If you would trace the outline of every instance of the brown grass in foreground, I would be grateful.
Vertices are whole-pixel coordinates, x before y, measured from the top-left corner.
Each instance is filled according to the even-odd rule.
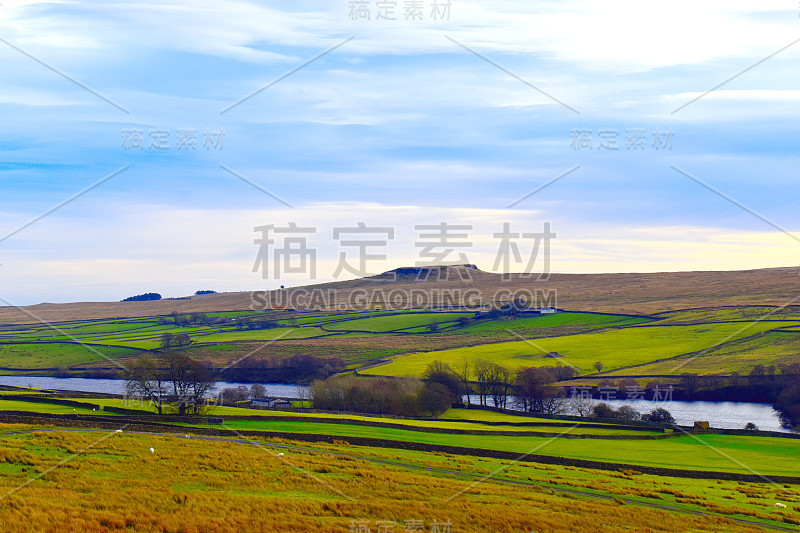
[[[448,502],[450,497],[469,487],[470,481],[368,463],[359,460],[288,451],[285,458],[276,458],[272,450],[252,446],[187,439],[122,434],[109,437],[99,433],[51,432],[0,437],[0,531],[137,531],[208,532],[225,531],[333,532],[348,531],[362,519],[375,532],[380,522],[395,524],[393,531],[403,531],[406,521],[421,520],[429,532],[434,522],[451,524],[450,532],[575,531],[745,531],[749,528],[717,519],[661,511],[610,501],[598,501],[531,488],[482,483]]]

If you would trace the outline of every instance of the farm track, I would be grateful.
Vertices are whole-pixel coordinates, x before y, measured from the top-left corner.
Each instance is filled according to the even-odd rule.
[[[573,489],[552,486],[548,484],[498,478],[454,470],[436,468],[408,463],[371,458],[357,455],[326,451],[313,448],[281,444],[253,441],[242,433],[239,438],[215,436],[193,435],[192,439],[213,442],[222,442],[235,444],[305,452],[355,460],[449,476],[456,476],[475,480],[479,483],[484,482],[492,482],[502,484],[552,490],[556,492],[593,499],[607,501],[620,500],[628,504],[669,512],[724,519],[735,523],[777,531],[786,531],[797,532],[798,528],[787,527],[774,524],[768,524],[746,519],[732,518],[721,514],[685,509],[674,506],[645,502],[625,497],[605,495]],[[87,432],[106,433],[101,429],[65,428],[46,428],[7,432],[0,435],[19,435],[53,431]],[[126,431],[128,433],[166,437],[181,438],[173,433],[166,433],[143,431]]]

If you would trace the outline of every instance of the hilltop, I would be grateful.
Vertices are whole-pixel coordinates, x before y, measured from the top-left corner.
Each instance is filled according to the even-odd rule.
[[[471,291],[488,303],[498,291],[511,292],[522,290],[544,293],[555,290],[558,308],[616,313],[644,314],[689,308],[734,305],[784,305],[800,295],[800,278],[796,267],[775,268],[739,271],[710,271],[643,273],[573,274],[551,274],[546,282],[512,273],[506,280],[502,275],[483,271],[471,264],[451,267],[403,267],[372,277],[268,291],[260,294],[277,302],[289,300],[300,291],[319,290],[328,294],[335,292],[335,301],[324,304],[343,306],[355,295],[372,290],[426,292],[435,303],[442,291]],[[235,292],[197,295],[183,299],[133,302],[81,302],[60,304],[44,303],[22,308],[0,307],[0,323],[7,324],[33,323],[42,320],[51,321],[154,316],[180,313],[244,310],[253,308],[252,292]]]

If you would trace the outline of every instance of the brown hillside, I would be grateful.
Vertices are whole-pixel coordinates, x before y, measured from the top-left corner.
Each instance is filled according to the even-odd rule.
[[[433,304],[439,304],[442,295],[472,296],[474,302],[478,298],[484,302],[494,301],[497,296],[506,300],[514,290],[555,291],[557,306],[565,309],[642,314],[686,308],[727,305],[782,305],[800,302],[800,270],[796,268],[776,268],[744,271],[601,274],[552,274],[547,282],[524,279],[515,274],[507,281],[500,275],[465,267],[452,267],[445,269],[434,269],[427,280],[417,280],[414,269],[400,269],[375,277],[267,292],[276,307],[287,307],[286,297],[295,298],[303,291],[319,288],[319,294],[335,291],[334,305],[351,309],[353,300],[369,309],[382,306],[374,303],[374,291],[392,295],[401,303],[404,294],[423,295]],[[149,302],[86,302],[62,304],[41,304],[22,308],[0,307],[0,324],[33,323],[40,321],[55,321],[164,315],[174,312],[182,313],[258,309],[263,308],[263,298],[257,298],[255,305],[250,292],[240,292],[195,296],[186,300],[164,300]],[[330,307],[332,302],[316,300]]]

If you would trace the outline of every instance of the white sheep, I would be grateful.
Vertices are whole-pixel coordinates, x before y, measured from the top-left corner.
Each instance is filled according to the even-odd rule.
[[[775,507],[782,508],[786,508],[786,505],[782,503],[778,502],[776,504],[775,502]]]
[[[154,453],[154,448],[152,447],[149,449],[151,453]]]
[[[120,429],[118,429],[114,432],[117,434],[123,433],[122,432],[122,430]]]
[[[187,433],[185,436],[186,439],[189,439],[190,437]]]
[[[277,453],[276,456],[278,458],[280,458],[284,457],[284,453],[280,452],[282,453]]]

